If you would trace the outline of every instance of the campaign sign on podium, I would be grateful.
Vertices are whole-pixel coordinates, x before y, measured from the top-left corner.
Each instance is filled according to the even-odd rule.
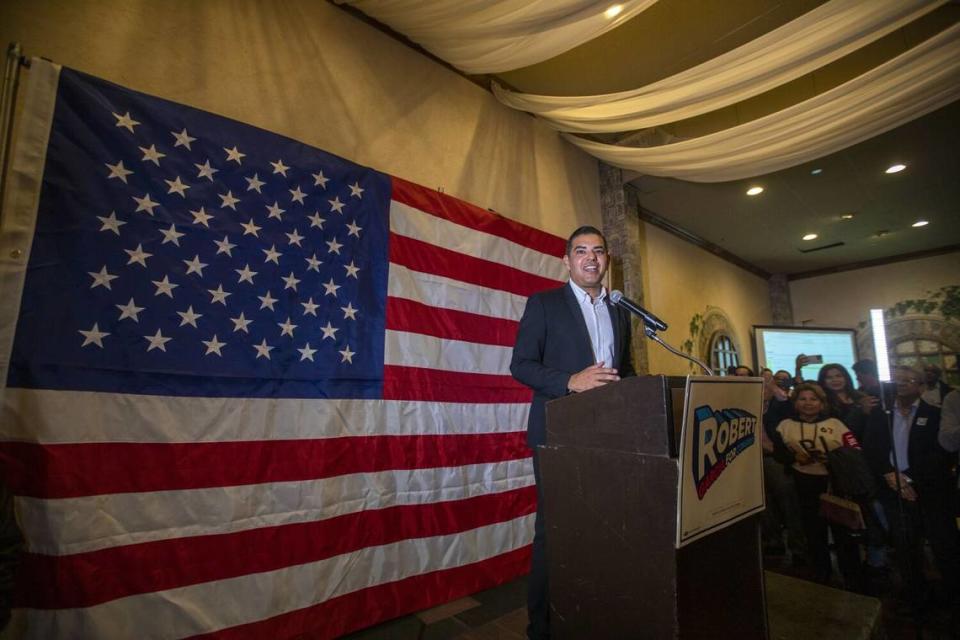
[[[676,544],[678,548],[763,510],[764,506],[761,435],[762,431],[762,379],[753,377],[723,377],[689,376],[686,385],[684,412],[679,450],[680,466],[678,523]]]

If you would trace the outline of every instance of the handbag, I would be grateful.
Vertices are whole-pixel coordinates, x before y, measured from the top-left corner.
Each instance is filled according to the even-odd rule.
[[[821,493],[819,497],[819,515],[830,523],[842,526],[852,531],[860,531],[866,528],[861,508],[857,502],[836,496],[829,493]]]

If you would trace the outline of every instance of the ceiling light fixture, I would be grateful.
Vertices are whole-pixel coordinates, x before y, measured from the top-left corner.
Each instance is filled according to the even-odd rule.
[[[818,238],[818,234],[814,233],[809,233],[805,235],[801,238],[805,241],[810,241],[815,239]]]
[[[917,228],[925,226],[929,224],[929,221],[921,219],[912,224],[912,228],[913,227]]]
[[[906,167],[906,165],[898,163],[899,164],[894,164],[887,168],[885,171],[886,174],[892,174],[897,173],[903,171]]]
[[[810,171],[811,175],[817,175],[821,174],[823,170],[820,168],[816,168]]]
[[[843,220],[850,220],[854,218],[854,214],[852,213],[846,213],[848,214],[843,214],[839,217]]]
[[[747,196],[754,196],[759,194],[763,192],[764,188],[760,186],[753,186],[746,191]]]
[[[623,9],[623,4],[616,4],[611,6],[604,12],[604,16],[608,19],[612,19],[621,13]]]

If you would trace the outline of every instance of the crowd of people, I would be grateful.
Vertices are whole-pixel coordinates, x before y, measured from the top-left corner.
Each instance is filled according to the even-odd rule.
[[[941,380],[941,369],[930,364],[921,371],[908,366],[896,366],[892,383],[880,383],[874,361],[862,360],[853,365],[857,386],[846,368],[838,363],[822,365],[815,381],[802,379],[801,369],[814,360],[801,354],[795,372],[763,370],[764,386],[764,475],[767,505],[763,527],[765,556],[782,558],[798,572],[817,581],[876,596],[894,592],[917,616],[937,605],[949,609],[956,620],[960,611],[960,491],[957,468],[960,445],[960,393]],[[729,372],[735,375],[754,375],[749,368],[740,366]],[[831,541],[840,580],[832,575]]]

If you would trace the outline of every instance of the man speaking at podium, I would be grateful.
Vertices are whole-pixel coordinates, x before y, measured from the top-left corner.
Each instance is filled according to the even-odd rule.
[[[528,637],[537,640],[549,638],[549,608],[542,492],[537,447],[545,443],[545,404],[548,400],[598,387],[635,374],[631,360],[631,323],[627,311],[610,303],[602,282],[609,264],[605,238],[599,230],[590,226],[583,226],[574,231],[568,239],[563,261],[569,272],[569,282],[564,286],[532,295],[528,300],[518,330],[510,368],[514,378],[534,391],[528,422],[527,442],[533,451],[534,472],[538,488],[538,501],[528,589]]]

